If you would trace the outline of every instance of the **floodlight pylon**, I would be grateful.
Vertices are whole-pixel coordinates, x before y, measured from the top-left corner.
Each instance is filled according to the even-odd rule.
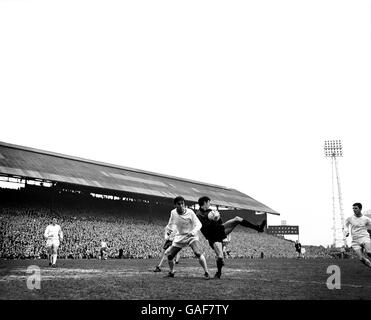
[[[332,175],[332,197],[333,219],[333,244],[335,248],[339,242],[341,246],[345,246],[346,242],[345,236],[343,232],[344,224],[344,216],[342,200],[342,196],[340,178],[337,159],[338,157],[342,157],[343,155],[342,143],[341,140],[326,140],[324,149],[326,157],[331,157]],[[338,200],[340,214],[341,232],[342,236],[340,239],[337,235],[337,223],[335,205],[335,191],[334,174],[334,170],[336,175]]]

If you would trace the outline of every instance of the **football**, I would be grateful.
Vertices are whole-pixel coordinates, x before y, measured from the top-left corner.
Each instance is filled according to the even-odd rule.
[[[219,220],[220,216],[220,213],[218,211],[214,210],[213,210],[209,212],[208,215],[208,219],[214,221],[215,221]]]

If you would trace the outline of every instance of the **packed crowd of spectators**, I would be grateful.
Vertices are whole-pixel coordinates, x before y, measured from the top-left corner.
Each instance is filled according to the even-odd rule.
[[[111,221],[100,220],[96,217],[84,218],[73,216],[57,216],[57,222],[61,225],[64,237],[59,249],[59,258],[99,258],[101,240],[107,240],[109,257],[113,258],[118,257],[121,248],[123,258],[149,258],[159,256],[159,251],[163,242],[163,227],[158,225],[132,218],[118,219]],[[45,258],[47,253],[45,247],[45,240],[43,236],[46,226],[51,223],[51,215],[41,208],[35,209],[16,210],[8,208],[2,208],[0,214],[0,257],[12,259],[25,258]]]
[[[109,258],[160,258],[162,253],[163,239],[165,220],[143,220],[127,215],[122,218],[105,216],[100,218],[96,216],[90,217],[81,217],[74,215],[54,215],[63,229],[64,238],[59,249],[59,258],[84,259],[100,258],[100,245],[103,240],[107,241]],[[47,225],[51,223],[52,216],[44,207],[28,209],[0,208],[0,258],[16,259],[33,258],[45,258],[47,253],[45,247],[44,231]],[[231,235],[231,241],[227,246],[228,256],[232,258],[277,258],[281,257],[290,258],[296,257],[295,249],[291,242],[265,234],[246,232],[243,228],[237,227]],[[307,253],[307,257],[323,257],[328,256],[325,249],[322,251],[313,246]],[[206,256],[213,258],[214,254],[206,241],[200,233],[201,243]],[[181,252],[181,257],[193,257],[192,251],[187,248]]]
[[[138,214],[141,210],[130,211],[130,206],[124,208],[116,204],[111,200],[96,200],[82,203],[81,198],[78,205],[73,202],[63,201],[63,205],[56,205],[51,212],[50,207],[40,201],[30,201],[17,198],[15,203],[1,203],[0,210],[0,258],[12,259],[41,258],[46,258],[47,254],[43,235],[46,227],[50,224],[53,217],[57,218],[58,223],[62,229],[64,237],[59,249],[59,258],[76,259],[92,259],[100,257],[100,247],[101,241],[107,241],[109,258],[160,258],[162,254],[164,228],[167,222],[169,212],[163,216],[143,214]],[[235,258],[293,258],[297,256],[292,242],[266,234],[259,234],[254,231],[249,232],[246,228],[238,227],[231,233],[231,240],[226,249],[228,257]],[[324,248],[310,247],[307,251],[307,257],[324,257],[329,256]],[[215,257],[207,242],[200,233],[201,244],[206,257]],[[181,257],[193,257],[192,251],[188,248],[181,251]]]

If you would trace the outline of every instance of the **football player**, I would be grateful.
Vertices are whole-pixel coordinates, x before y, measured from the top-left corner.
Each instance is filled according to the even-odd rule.
[[[53,218],[51,224],[47,226],[44,233],[44,237],[46,238],[46,245],[48,253],[49,265],[55,268],[56,266],[57,256],[58,250],[60,243],[63,239],[63,233],[61,229],[60,225],[57,224],[57,219]]]
[[[302,249],[303,251],[301,243],[297,240],[296,239],[295,245],[295,249],[298,254],[297,258],[301,258],[302,256]]]
[[[371,210],[367,210],[365,214],[364,212],[364,216],[365,216],[371,219]],[[371,229],[369,229],[367,230],[370,236],[371,239]]]
[[[345,236],[348,237],[349,235],[349,227],[351,233],[352,239],[352,243],[351,245],[360,261],[367,266],[371,268],[371,261],[364,256],[362,249],[363,249],[365,254],[371,259],[371,242],[369,234],[367,229],[371,229],[371,219],[367,217],[362,214],[362,203],[353,203],[353,209],[354,215],[346,219],[345,224],[343,231]]]
[[[106,239],[102,239],[101,243],[100,254],[100,259],[105,260],[107,260],[108,252],[107,239],[105,238]]]
[[[223,245],[223,240],[232,232],[234,228],[238,225],[251,228],[259,232],[263,232],[266,224],[266,219],[259,225],[253,224],[246,220],[242,218],[237,216],[223,223],[221,217],[218,221],[209,220],[208,215],[212,210],[210,209],[211,201],[209,197],[205,196],[198,199],[199,209],[196,215],[201,222],[202,226],[201,231],[204,236],[208,241],[211,248],[215,251],[216,255],[216,259],[217,271],[214,277],[217,278],[221,278],[222,268],[224,264]]]
[[[169,221],[166,227],[166,230],[172,230],[172,232],[176,232],[172,245],[168,248],[167,253],[170,271],[167,277],[174,277],[174,257],[179,253],[181,249],[187,246],[190,246],[198,260],[204,271],[204,276],[206,280],[211,279],[210,278],[205,257],[201,251],[201,245],[198,236],[198,232],[201,228],[201,223],[194,212],[194,211],[186,207],[184,198],[178,195],[174,200],[175,209],[172,210],[170,216]]]

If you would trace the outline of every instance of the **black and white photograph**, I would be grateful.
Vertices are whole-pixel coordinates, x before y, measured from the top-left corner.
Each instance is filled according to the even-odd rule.
[[[362,0],[196,1],[0,0],[0,301],[93,301],[103,300],[121,302],[137,317],[174,318],[233,317],[233,304],[265,300],[286,301],[371,300],[371,150],[370,146],[371,66],[371,2]]]

